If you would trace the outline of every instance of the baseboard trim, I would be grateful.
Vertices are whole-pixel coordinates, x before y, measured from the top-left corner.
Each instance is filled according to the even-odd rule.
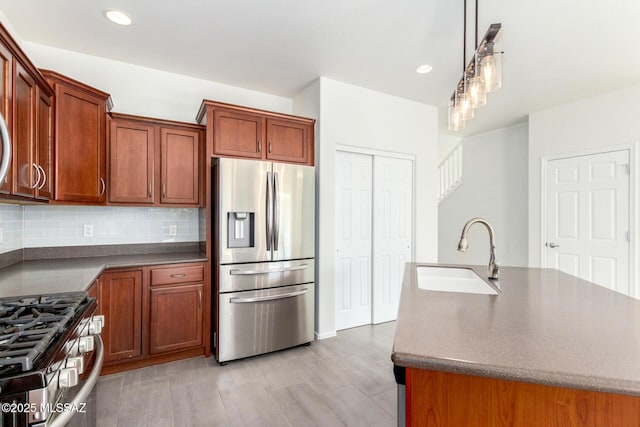
[[[321,334],[317,332],[314,332],[315,338],[317,340],[321,340],[334,337],[338,335],[337,334],[336,331],[329,331],[331,332],[326,332]]]

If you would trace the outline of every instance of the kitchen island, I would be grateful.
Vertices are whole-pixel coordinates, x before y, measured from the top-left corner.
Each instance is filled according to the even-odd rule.
[[[628,297],[556,270],[527,268],[502,268],[498,295],[491,295],[422,290],[418,288],[416,268],[424,264],[411,263],[406,265],[392,357],[399,377],[406,376],[406,405],[407,425],[459,426],[464,425],[640,425],[640,301]],[[470,266],[482,279],[487,277],[486,267]]]

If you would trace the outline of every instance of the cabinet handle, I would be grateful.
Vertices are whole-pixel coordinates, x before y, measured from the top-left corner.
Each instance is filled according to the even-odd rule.
[[[152,183],[153,182],[149,181],[148,186],[148,197],[151,198],[152,196]]]
[[[268,150],[270,154],[272,151],[272,144],[270,140],[268,143]]]
[[[258,150],[256,151],[261,152],[261,141],[258,140],[257,144]]]
[[[198,307],[201,308],[202,306],[202,290],[198,290]]]
[[[162,197],[165,198],[166,198],[166,183],[167,182],[163,183],[162,188]]]
[[[37,176],[37,177],[33,185],[32,187],[31,185],[31,189],[35,189],[38,186],[41,179],[41,175],[40,171],[35,163],[32,163],[33,168],[36,170]]]
[[[101,176],[100,180],[101,184],[101,190],[99,194],[99,197],[103,196],[105,192],[106,188],[106,184],[103,178]]]
[[[39,170],[41,171],[43,180],[41,185],[38,188],[38,190],[42,190],[44,187],[46,183],[47,179],[46,172],[42,166],[38,165]]]
[[[172,274],[171,277],[174,278],[181,278],[186,276],[185,272],[180,274]]]

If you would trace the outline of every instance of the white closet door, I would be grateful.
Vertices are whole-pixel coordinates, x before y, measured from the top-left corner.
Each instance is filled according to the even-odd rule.
[[[412,228],[412,210],[413,164],[411,160],[374,156],[374,192],[373,263],[374,267],[373,280],[373,324],[395,320],[397,316],[398,305],[405,263],[411,260]]]
[[[336,329],[339,330],[371,323],[371,264],[372,244],[371,227],[372,209],[372,156],[337,151],[336,156],[336,254],[335,265]]]
[[[629,150],[624,150],[598,154],[574,157],[550,161],[548,165],[547,188],[547,230],[546,251],[547,267],[555,268],[625,294],[630,295],[629,259],[630,255],[629,230]]]

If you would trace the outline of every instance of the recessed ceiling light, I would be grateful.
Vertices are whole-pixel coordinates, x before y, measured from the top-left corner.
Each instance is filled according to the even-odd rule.
[[[428,64],[426,64],[419,66],[416,70],[416,72],[420,74],[424,74],[429,72],[432,71],[432,66]]]
[[[103,12],[106,18],[112,22],[119,25],[127,26],[132,24],[132,19],[125,13],[121,11],[113,9],[108,9]]]

